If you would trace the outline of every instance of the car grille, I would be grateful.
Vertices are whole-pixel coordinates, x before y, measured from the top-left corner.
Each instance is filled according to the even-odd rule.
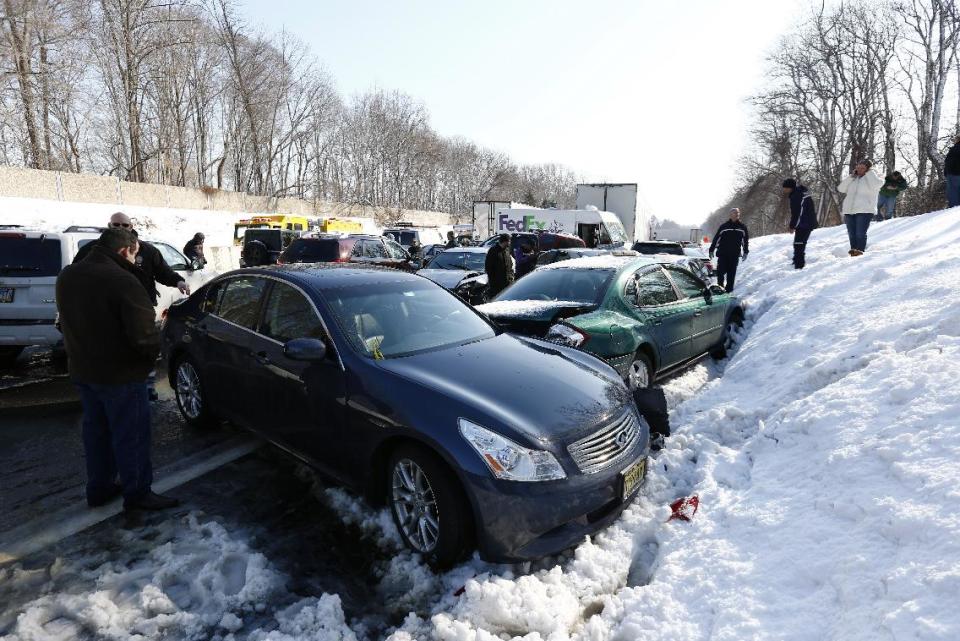
[[[632,448],[640,434],[638,418],[634,412],[628,411],[621,417],[595,433],[568,446],[568,451],[583,473],[588,474],[598,472],[617,462]]]

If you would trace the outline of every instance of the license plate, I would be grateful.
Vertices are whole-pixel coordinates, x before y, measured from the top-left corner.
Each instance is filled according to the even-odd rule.
[[[15,290],[12,288],[0,288],[0,303],[12,303],[14,299],[14,294]]]
[[[645,475],[646,467],[646,457],[636,462],[620,473],[621,483],[621,499],[626,499],[638,488]]]

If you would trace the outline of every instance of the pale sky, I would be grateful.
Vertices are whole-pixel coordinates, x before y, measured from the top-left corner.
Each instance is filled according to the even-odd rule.
[[[432,127],[443,135],[461,135],[481,145],[504,151],[518,162],[559,162],[595,182],[637,182],[653,214],[683,223],[699,223],[729,195],[735,183],[736,162],[747,142],[748,110],[744,102],[763,82],[764,58],[799,13],[799,0],[589,0],[488,0],[471,2],[452,0],[355,0],[334,2],[310,0],[241,0],[242,14],[252,23],[270,31],[287,30],[307,42],[346,96],[375,86],[403,91],[422,101],[430,112]]]

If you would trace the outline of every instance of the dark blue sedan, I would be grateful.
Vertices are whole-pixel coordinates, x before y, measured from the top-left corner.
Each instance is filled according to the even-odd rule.
[[[540,340],[503,334],[466,304],[426,278],[393,270],[346,265],[295,266],[235,271],[215,279],[169,311],[163,331],[171,381],[182,415],[197,426],[225,419],[254,431],[335,479],[364,493],[373,502],[387,502],[405,543],[438,564],[452,564],[476,546],[485,560],[497,562],[528,560],[559,552],[616,519],[643,481],[649,445],[648,429],[616,371],[589,354]]]

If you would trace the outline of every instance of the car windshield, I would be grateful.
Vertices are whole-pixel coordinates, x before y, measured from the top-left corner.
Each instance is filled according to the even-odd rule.
[[[486,255],[481,252],[459,252],[447,250],[437,255],[429,266],[432,269],[443,269],[477,271],[484,271]]]
[[[650,243],[638,242],[631,248],[639,253],[648,255],[659,254],[683,255],[684,253],[682,246],[678,244],[664,243]]]
[[[27,238],[17,234],[7,236],[0,235],[0,274],[7,276],[34,277],[43,277],[56,276],[61,268],[61,244],[59,239],[38,237],[34,238]]]
[[[164,260],[171,269],[183,271],[188,268],[189,262],[184,255],[172,247],[164,243],[156,242],[152,242],[153,246],[158,250]]]
[[[420,282],[404,280],[378,284],[375,288],[343,287],[325,291],[324,296],[339,325],[354,349],[360,353],[375,359],[393,358],[460,345],[494,337],[495,333],[487,323],[461,301],[438,286],[424,279]]]
[[[600,304],[615,273],[613,269],[564,269],[544,268],[533,272],[520,279],[498,296],[495,300],[526,300],[575,302],[587,304]]]

